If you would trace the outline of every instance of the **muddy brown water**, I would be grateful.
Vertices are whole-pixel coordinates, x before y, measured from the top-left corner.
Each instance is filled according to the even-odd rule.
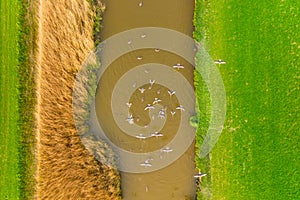
[[[96,96],[96,109],[98,120],[110,140],[115,144],[129,152],[143,153],[163,148],[174,139],[181,123],[180,111],[176,110],[177,106],[183,103],[179,101],[176,95],[171,97],[167,92],[169,88],[162,84],[154,83],[152,87],[149,83],[135,86],[136,88],[128,100],[133,105],[128,109],[128,113],[134,113],[134,123],[138,126],[143,127],[147,127],[151,121],[151,114],[143,109],[157,97],[161,99],[160,105],[165,108],[166,113],[173,111],[177,111],[173,117],[169,114],[160,131],[164,137],[157,138],[153,137],[146,140],[141,140],[124,133],[116,123],[112,112],[111,103],[113,92],[117,83],[123,76],[127,72],[138,66],[149,63],[160,63],[171,68],[175,63],[179,63],[185,66],[184,70],[177,70],[187,81],[191,85],[193,85],[193,67],[186,60],[179,56],[163,50],[157,52],[153,49],[142,49],[133,51],[122,56],[115,60],[105,71],[98,85]],[[106,10],[103,17],[102,40],[106,39],[113,35],[130,29],[142,27],[162,27],[172,29],[180,32],[192,37],[193,27],[193,21],[194,1],[190,0],[146,0],[142,1],[130,0],[124,0],[120,1],[112,0],[105,0]],[[195,198],[195,181],[193,177],[195,172],[194,155],[194,141],[176,161],[161,169],[146,173],[135,173],[121,172],[122,197],[126,200],[165,200],[174,199],[179,200]],[[174,87],[181,87],[182,83],[177,82]],[[140,87],[146,89],[144,93],[139,92]],[[125,105],[126,102],[120,102],[120,108]],[[142,57],[142,60],[138,60],[137,57]],[[166,77],[171,80],[175,77]],[[102,60],[107,59],[103,56]]]

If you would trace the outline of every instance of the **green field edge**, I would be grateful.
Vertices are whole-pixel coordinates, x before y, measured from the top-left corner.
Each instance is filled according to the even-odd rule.
[[[203,158],[199,158],[199,154],[203,141],[208,129],[209,125],[211,106],[210,101],[210,97],[208,89],[206,85],[199,72],[195,68],[194,73],[194,84],[196,96],[196,110],[198,118],[198,123],[199,121],[198,127],[196,131],[195,154],[195,160],[196,168],[200,170],[202,174],[203,173],[207,174],[206,178],[200,179],[200,187],[197,188],[196,199],[200,200],[203,199],[209,199],[211,196],[211,186],[210,163],[210,154]],[[193,21],[194,27],[193,37],[195,41],[199,43],[206,40],[207,35],[204,28],[206,27],[204,23],[204,18],[203,14],[205,8],[202,1],[196,0],[195,2],[194,17]],[[194,63],[197,63],[196,59]]]
[[[20,187],[20,199],[32,199],[35,194],[35,187],[36,183],[35,176],[36,167],[35,162],[35,116],[36,97],[35,74],[35,60],[36,62],[35,54],[37,47],[37,31],[38,23],[36,17],[36,11],[34,1],[30,0],[19,0],[20,7],[19,14],[19,24],[20,28],[18,45],[20,53],[18,57],[19,63],[19,91],[20,95],[19,100],[19,111],[20,115],[19,122],[20,139],[21,139],[19,147],[19,165]]]
[[[31,199],[34,195],[35,180],[34,177],[35,170],[34,163],[34,147],[35,143],[34,122],[35,98],[35,92],[34,69],[32,53],[36,47],[35,42],[35,31],[34,14],[33,10],[29,10],[33,3],[32,1],[21,0],[17,0],[13,2],[1,1],[1,8],[3,12],[1,16],[2,24],[1,28],[3,39],[1,42],[1,84],[1,91],[3,99],[1,99],[1,108],[3,105],[3,110],[1,110],[1,116],[4,123],[0,125],[3,139],[1,149],[3,148],[4,169],[1,173],[1,190],[0,199]]]
[[[20,180],[18,162],[19,155],[18,151],[18,147],[20,144],[20,138],[18,128],[19,112],[18,99],[19,95],[18,86],[19,85],[18,78],[18,57],[19,53],[18,44],[18,32],[19,28],[18,19],[18,13],[19,9],[17,0],[8,2],[2,0],[0,4],[0,32],[1,36],[0,45],[0,67],[1,72],[0,81],[0,128],[1,132],[0,137],[1,160],[0,169],[0,199],[14,199],[19,198],[20,190]]]

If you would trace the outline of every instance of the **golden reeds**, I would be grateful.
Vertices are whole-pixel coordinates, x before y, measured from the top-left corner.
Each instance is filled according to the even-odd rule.
[[[37,185],[37,199],[99,199],[120,199],[119,178],[119,174],[113,167],[99,163],[95,159],[83,145],[77,133],[74,123],[72,109],[72,94],[75,76],[80,68],[83,61],[94,47],[93,36],[93,18],[94,14],[89,4],[86,0],[40,0],[38,3],[39,36],[36,83],[37,85],[36,129],[37,133],[37,171],[36,175]],[[92,146],[98,145],[93,143]],[[105,146],[104,150],[109,147]]]

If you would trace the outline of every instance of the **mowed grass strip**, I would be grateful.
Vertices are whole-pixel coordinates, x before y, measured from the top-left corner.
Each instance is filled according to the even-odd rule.
[[[227,94],[227,117],[224,130],[216,146],[211,153],[210,166],[211,185],[208,185],[212,199],[283,199],[300,199],[300,163],[298,157],[300,153],[299,146],[300,138],[299,134],[300,104],[299,64],[300,60],[300,6],[299,1],[291,1],[255,2],[249,0],[236,2],[214,0],[205,2],[200,0],[196,2],[195,22],[196,26],[195,39],[200,40],[205,39],[208,51],[214,59],[223,59],[227,61],[226,65],[218,66],[222,75]],[[208,193],[202,193],[198,199],[208,199]],[[203,94],[198,93],[198,100],[204,99]],[[200,76],[196,82],[201,83]]]
[[[18,5],[17,0],[1,0],[0,9],[0,32],[1,36],[0,45],[0,67],[1,72],[0,87],[0,121],[1,119],[0,127],[1,131],[0,138],[1,157],[0,162],[0,199],[17,199],[19,196],[19,187],[18,166],[18,152],[20,137],[18,134],[18,119],[19,121],[18,104],[19,95],[18,88]]]

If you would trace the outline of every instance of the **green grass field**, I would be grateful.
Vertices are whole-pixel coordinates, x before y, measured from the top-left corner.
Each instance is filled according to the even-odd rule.
[[[0,104],[0,128],[1,132],[0,139],[1,156],[0,177],[0,199],[28,199],[34,195],[34,155],[33,151],[34,147],[34,113],[35,97],[34,82],[33,57],[31,54],[36,46],[35,41],[35,31],[34,12],[30,11],[33,2],[24,0],[1,0],[0,9],[0,39],[0,68],[0,89],[1,93]]]
[[[222,74],[227,96],[227,114],[225,127],[217,144],[208,158],[197,161],[198,166],[205,171],[210,174],[202,179],[202,192],[198,195],[198,199],[234,199],[247,200],[252,199],[295,200],[300,199],[300,163],[299,159],[300,127],[300,69],[300,4],[299,0],[279,1],[224,1],[218,0],[204,1],[196,0],[195,23],[196,27],[195,38],[199,41],[204,40],[207,49],[213,59],[223,59],[227,61],[226,65],[217,66]],[[208,123],[209,104],[207,92],[200,76],[196,74],[197,94],[200,105],[201,122],[198,132],[198,141],[200,143]]]
[[[7,0],[1,0],[0,9],[0,29],[1,39],[0,54],[1,56],[0,60],[1,72],[0,87],[1,94],[0,103],[1,109],[0,113],[1,125],[0,145],[1,151],[0,178],[0,199],[17,199],[19,196],[19,188],[20,178],[18,177],[19,171],[18,162],[19,164],[18,151],[20,138],[18,130],[19,113],[18,110],[18,101],[19,97],[18,86],[19,82],[18,77],[18,57],[19,53],[18,42],[18,4],[16,0],[9,1]]]

